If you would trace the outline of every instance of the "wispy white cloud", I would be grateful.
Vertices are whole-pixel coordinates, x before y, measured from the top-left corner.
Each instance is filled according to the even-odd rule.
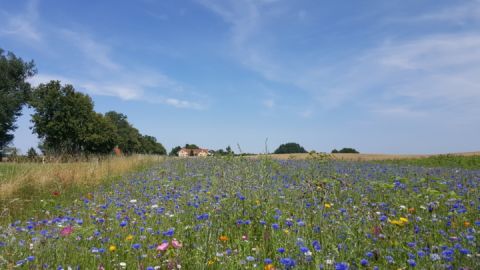
[[[127,80],[123,82],[113,82],[97,81],[86,79],[79,79],[71,78],[60,75],[39,73],[35,76],[28,79],[33,86],[37,86],[42,83],[47,83],[54,79],[62,82],[62,84],[70,84],[79,90],[94,95],[117,97],[123,100],[132,101],[140,101],[155,104],[162,104],[184,109],[189,109],[202,110],[207,108],[207,104],[182,99],[167,97],[157,93],[147,93],[142,89],[145,87],[154,87],[155,85],[148,81],[137,81],[136,83],[132,83]]]
[[[59,31],[63,36],[66,39],[74,46],[76,46],[83,54],[86,58],[98,65],[104,68],[115,71],[121,69],[120,65],[110,58],[110,53],[111,49],[107,46],[98,42],[92,38],[87,34],[73,31],[66,29],[60,29]]]
[[[451,6],[446,7],[437,9],[434,9],[427,13],[420,14],[415,16],[396,18],[389,18],[390,22],[410,23],[429,22],[448,22],[458,24],[462,24],[466,23],[470,21],[480,21],[480,1],[476,0],[471,0],[466,2],[460,3],[455,3]]]
[[[350,104],[356,104],[372,112],[392,115],[417,116],[448,111],[464,112],[473,110],[475,102],[480,105],[480,32],[472,32],[435,34],[392,40],[363,51],[359,51],[355,57],[340,59],[336,63],[317,61],[312,61],[299,65],[280,54],[274,54],[275,42],[266,43],[261,37],[265,35],[275,41],[276,37],[264,27],[268,24],[269,17],[268,8],[271,3],[251,1],[226,1],[218,2],[203,0],[202,4],[223,18],[231,27],[231,42],[237,58],[240,63],[259,74],[267,80],[291,86],[295,89],[303,91],[312,97],[321,109],[331,109]],[[480,2],[475,1],[452,9],[453,13],[435,10],[428,14],[422,15],[423,20],[475,20],[479,18]],[[313,114],[313,110],[307,110],[306,116]],[[294,12],[286,8],[284,12]]]
[[[268,99],[267,99],[263,101],[263,105],[267,108],[270,109],[274,108],[275,104],[275,100],[270,98]]]
[[[2,25],[0,32],[0,36],[13,36],[19,39],[31,42],[38,42],[42,41],[42,35],[37,27],[38,11],[38,0],[30,0],[27,4],[25,10],[17,14],[11,14],[4,10],[0,9],[0,25]]]
[[[178,108],[204,109],[208,106],[200,101],[196,102],[190,101],[188,97],[194,97],[185,84],[179,82],[160,71],[154,68],[133,66],[125,66],[114,57],[114,48],[108,44],[99,40],[87,31],[78,31],[44,23],[39,12],[38,1],[30,0],[24,12],[14,15],[10,15],[4,11],[0,11],[3,15],[0,19],[0,23],[4,23],[6,27],[0,29],[0,35],[13,35],[26,41],[34,48],[40,42],[50,49],[43,55],[50,58],[57,48],[64,53],[81,56],[78,60],[62,63],[62,67],[67,67],[71,71],[44,73],[41,69],[39,74],[29,80],[34,85],[52,80],[59,80],[63,83],[72,84],[78,89],[92,95],[100,95],[116,97],[125,100],[134,100],[168,105]]]

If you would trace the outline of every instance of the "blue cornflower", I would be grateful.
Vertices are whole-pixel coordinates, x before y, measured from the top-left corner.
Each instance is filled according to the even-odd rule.
[[[348,270],[349,268],[348,263],[344,262],[339,262],[341,263],[335,263],[335,270]]]
[[[271,259],[267,258],[265,260],[264,258],[264,263],[267,264],[271,264],[273,261]]]
[[[387,255],[385,258],[387,262],[391,264],[392,262],[393,264],[394,260],[392,256]]]
[[[279,248],[276,250],[280,253],[284,253],[285,251],[286,250],[282,247],[280,248]]]
[[[125,227],[127,225],[127,221],[125,220],[123,220],[120,224],[121,227]]]
[[[174,235],[174,228],[171,228],[169,229],[161,234],[163,234],[163,236],[167,236],[170,237]]]
[[[253,261],[256,259],[252,256],[247,256],[246,259],[248,261]]]
[[[208,213],[204,213],[204,214],[199,215],[196,217],[198,221],[199,220],[207,220],[209,218],[209,214]]]
[[[465,248],[462,248],[458,251],[460,251],[460,253],[465,255],[470,254],[470,251],[469,250]]]
[[[272,228],[275,230],[278,230],[280,228],[278,224],[277,223],[273,223],[275,224],[272,224]]]
[[[137,249],[138,249],[142,246],[140,244],[136,243],[132,245],[132,248]]]
[[[287,269],[294,267],[296,265],[296,261],[294,259],[288,258],[282,258],[281,260],[280,258],[280,263],[284,265]]]
[[[416,264],[415,260],[411,259],[409,259],[408,261],[407,259],[407,263],[412,267],[415,267],[416,265]]]
[[[369,258],[371,258],[375,255],[373,253],[369,251],[370,252],[368,252],[364,255]]]
[[[307,247],[303,246],[301,248],[300,246],[300,251],[303,253],[307,253],[309,250]]]
[[[25,262],[26,264],[26,260],[20,260],[16,262],[16,266],[20,266],[24,264]]]
[[[315,239],[312,243],[312,245],[315,251],[320,251],[321,249],[321,247],[320,243],[316,240]]]

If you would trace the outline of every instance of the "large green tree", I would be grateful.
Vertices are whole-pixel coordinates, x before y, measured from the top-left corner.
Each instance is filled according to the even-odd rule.
[[[34,124],[33,130],[42,141],[42,150],[48,154],[69,154],[92,153],[108,153],[114,147],[115,139],[115,127],[106,119],[101,115],[96,113],[93,109],[93,101],[89,96],[78,92],[70,85],[62,86],[59,81],[52,81],[46,84],[40,84],[32,93],[30,104],[36,111],[32,116],[32,121]]]
[[[30,77],[36,74],[34,61],[26,62],[16,56],[12,52],[5,53],[5,51],[0,48],[0,162],[4,148],[13,140],[13,136],[12,132],[16,129],[15,122],[17,118],[21,113],[22,106],[27,102],[31,88],[29,83],[26,80]]]
[[[149,154],[166,155],[166,150],[162,144],[158,142],[157,141],[155,137],[147,135],[144,135],[140,137],[141,149],[141,153]]]
[[[274,153],[277,154],[299,153],[307,153],[307,151],[301,146],[297,143],[290,142],[290,143],[283,144],[278,147],[275,151]]]
[[[138,130],[131,125],[128,121],[126,115],[114,111],[110,111],[105,114],[105,117],[115,126],[116,132],[116,144],[123,152],[128,154],[141,152],[142,143],[141,140],[141,135]]]

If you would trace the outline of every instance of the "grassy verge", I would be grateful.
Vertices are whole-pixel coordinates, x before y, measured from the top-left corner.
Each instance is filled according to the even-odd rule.
[[[157,156],[136,155],[127,157],[113,157],[105,159],[86,162],[58,163],[0,163],[0,216],[3,221],[10,220],[13,216],[17,219],[25,215],[30,215],[35,212],[38,205],[53,199],[57,201],[62,198],[67,198],[78,197],[78,194],[87,193],[91,191],[99,184],[113,180],[123,175],[128,172],[137,171],[149,167],[156,162],[159,162],[161,158]]]
[[[469,169],[473,170],[480,169],[480,155],[465,156],[455,155],[439,155],[422,158],[417,158],[397,160],[390,160],[378,161],[384,163],[391,163],[401,165],[410,165],[424,167],[441,167],[450,168]]]

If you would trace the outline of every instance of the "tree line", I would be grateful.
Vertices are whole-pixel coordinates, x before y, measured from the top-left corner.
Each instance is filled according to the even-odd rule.
[[[40,140],[39,148],[45,155],[59,155],[106,154],[111,153],[116,146],[125,154],[140,153],[166,155],[166,150],[163,146],[155,137],[141,134],[128,120],[126,115],[114,111],[110,111],[104,114],[99,113],[94,110],[94,103],[89,95],[77,91],[71,84],[62,85],[60,81],[52,81],[33,87],[26,80],[37,73],[34,60],[27,62],[10,52],[6,52],[0,48],[0,158],[6,147],[12,142],[14,137],[13,133],[16,129],[15,121],[20,116],[23,106],[29,106],[35,110],[32,116],[33,130]]]

